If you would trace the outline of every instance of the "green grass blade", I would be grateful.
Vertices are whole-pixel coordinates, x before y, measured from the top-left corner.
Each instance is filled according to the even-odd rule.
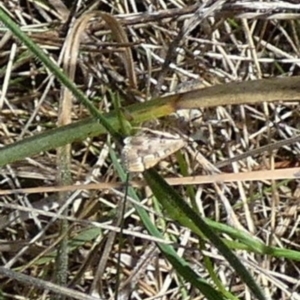
[[[115,139],[119,140],[121,138],[118,134],[106,119],[99,112],[96,108],[76,86],[62,71],[44,52],[41,48],[32,41],[19,27],[4,11],[4,10],[0,8],[0,20],[35,56],[40,59],[43,64],[50,70],[61,83],[69,89],[78,100],[82,102],[84,106],[88,109],[93,116],[96,117],[105,128],[105,129],[113,135]]]
[[[179,257],[178,255],[172,246],[160,243],[157,244],[161,251],[178,273],[180,275],[187,281],[189,282],[203,294],[207,299],[212,300],[224,300],[224,296],[211,286],[196,273],[183,258]],[[163,238],[162,234],[152,222],[147,212],[141,207],[135,204],[134,206],[136,210],[148,232],[153,236],[159,238]],[[126,174],[124,170],[118,161],[118,159],[114,151],[111,151],[111,157],[115,167],[123,183],[126,179]],[[133,188],[129,187],[128,193],[130,197],[131,197],[137,201],[141,201]]]
[[[170,217],[175,221],[179,221],[182,225],[187,227],[200,236],[205,235],[228,261],[235,270],[236,272],[247,285],[256,297],[257,299],[264,300],[266,299],[261,290],[245,267],[236,256],[205,222],[197,213],[193,211],[190,207],[177,193],[172,187],[168,185],[164,179],[154,170],[151,169],[144,172],[144,176],[155,196],[158,198]]]

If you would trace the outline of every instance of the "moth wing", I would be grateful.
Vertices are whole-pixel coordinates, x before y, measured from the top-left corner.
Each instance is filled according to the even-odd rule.
[[[163,142],[158,146],[160,147],[155,147],[154,142],[151,147],[154,150],[149,152],[152,153],[145,156],[144,155],[143,161],[147,169],[152,167],[156,165],[159,161],[163,160],[169,156],[176,152],[185,146],[186,142],[182,139],[175,139],[171,140],[167,140],[169,141],[167,143]]]
[[[129,172],[141,172],[154,166],[159,162],[180,149],[186,145],[186,141],[178,135],[167,134],[165,133],[159,135],[151,133],[147,133],[143,132],[134,136],[128,137],[123,141],[125,145],[122,152],[122,160],[125,167]]]

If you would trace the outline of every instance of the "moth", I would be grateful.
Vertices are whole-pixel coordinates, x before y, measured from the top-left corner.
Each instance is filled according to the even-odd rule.
[[[122,151],[122,161],[124,165],[128,172],[136,173],[137,172],[142,172],[154,166],[159,162],[182,148],[186,146],[186,140],[182,138],[179,134],[171,134],[166,132],[156,131],[148,129],[143,129],[141,132],[133,136],[128,137],[124,139],[124,147]]]

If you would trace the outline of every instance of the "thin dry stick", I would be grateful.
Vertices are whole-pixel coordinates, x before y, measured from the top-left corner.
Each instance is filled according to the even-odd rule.
[[[158,252],[157,246],[154,244],[150,244],[152,245],[148,246],[146,251],[142,257],[141,257],[136,265],[128,278],[124,281],[119,290],[118,300],[122,300],[129,299],[130,294],[134,289],[137,284],[140,277],[144,275],[145,271],[145,270],[150,263],[153,258]]]
[[[210,4],[206,2],[200,6],[189,21],[180,30],[177,36],[174,40],[170,45],[164,62],[157,81],[157,84],[153,92],[153,96],[158,95],[162,84],[168,72],[170,63],[173,61],[176,56],[176,51],[182,39],[191,31],[205,19],[209,16],[216,10],[221,8],[226,0],[219,0],[214,3],[204,12],[205,7]],[[208,1],[211,2],[213,1]]]
[[[29,209],[25,207],[19,205],[7,204],[3,205],[0,201],[0,207],[3,207],[11,209],[16,209],[22,211],[30,211],[40,215],[51,217],[54,219],[65,219],[69,221],[84,225],[85,226],[93,226],[97,228],[101,228],[105,230],[115,231],[116,232],[121,232],[120,228],[119,228],[101,223],[85,220],[81,220],[77,218],[58,215],[57,213],[48,212],[42,211],[44,210]],[[124,229],[122,232],[127,235],[129,235],[142,239],[148,240],[152,242],[162,243],[167,244],[172,244],[171,242],[145,234],[132,231]]]
[[[225,196],[223,190],[227,188],[224,184],[220,183],[215,183],[214,181],[213,185],[219,196],[222,202],[227,213],[228,219],[228,223],[233,226],[239,229],[244,230],[245,230],[243,226],[240,223],[232,208],[230,203],[226,197]],[[191,147],[188,146],[186,147],[188,151],[199,163],[203,168],[204,170],[210,174],[217,174],[221,172],[212,164],[199,152],[195,153],[191,148]],[[221,190],[220,186],[221,184],[222,188]]]
[[[102,282],[101,278],[103,278],[103,275],[105,271],[107,264],[107,262],[111,255],[114,242],[118,233],[118,232],[114,231],[110,231],[108,234],[107,240],[100,260],[90,289],[90,293],[93,294],[98,291],[99,286],[101,291],[102,289]],[[113,225],[117,228],[121,228],[121,226],[124,216],[123,209],[122,209],[125,204],[124,205],[124,200],[118,202],[118,207],[116,207],[116,211],[117,213],[113,221],[112,227]],[[120,234],[123,233],[123,229],[119,229],[121,230]],[[118,273],[116,276],[120,276]]]
[[[285,146],[299,142],[300,142],[300,135],[297,135],[297,136],[284,140],[276,142],[272,143],[274,144],[269,144],[265,146],[260,147],[256,149],[250,150],[244,153],[237,155],[233,157],[220,162],[217,162],[215,166],[218,168],[222,168],[223,167],[231,164],[231,163],[235,162],[254,156],[267,152],[273,151]]]
[[[64,286],[67,284],[68,272],[68,241],[69,225],[67,220],[64,219],[60,221],[60,232],[61,240],[58,246],[55,262],[56,266],[55,275],[55,280],[58,285]],[[57,149],[57,180],[60,185],[68,185],[72,183],[71,166],[71,143]],[[66,87],[62,86],[59,105],[58,126],[64,126],[71,123],[72,107],[72,94]],[[69,28],[69,34],[67,35],[65,53],[64,52],[63,69],[73,82],[74,81],[75,75],[76,64],[73,64],[73,55],[77,57],[77,53],[71,53],[74,35],[72,28]],[[58,194],[59,202],[67,202],[69,192],[59,192]],[[65,295],[56,296],[51,295],[51,299],[58,299],[65,300]],[[69,209],[68,207],[62,212],[63,216],[68,214]]]
[[[118,42],[123,43],[128,43],[128,39],[125,32],[116,19],[112,16],[108,14],[100,12],[94,12],[85,15],[76,22],[72,31],[67,40],[67,46],[64,64],[65,69],[68,70],[68,73],[71,80],[74,80],[75,75],[76,63],[77,58],[79,49],[80,39],[83,34],[86,27],[88,21],[93,17],[97,16],[101,16],[105,21],[112,31],[114,35]],[[111,251],[116,234],[115,232],[110,232],[105,248],[104,254],[99,264],[93,283],[91,287],[91,291],[94,291],[96,289],[96,285],[99,283],[105,269],[108,258]],[[126,69],[130,82],[132,88],[136,88],[137,83],[133,65],[133,61],[131,51],[129,48],[124,48],[124,62]],[[64,99],[68,99],[71,101],[72,96],[69,90],[64,90],[65,94]],[[117,227],[121,224],[122,217],[118,213],[115,223]],[[119,208],[117,211],[120,212]]]
[[[99,300],[99,298],[92,297],[78,291],[77,291],[54,284],[48,281],[41,280],[24,274],[22,274],[0,266],[0,274],[1,274],[7,277],[15,280],[24,284],[25,285],[34,286],[42,289],[51,291],[59,295],[63,295],[67,297],[71,297],[75,299],[82,300]]]
[[[232,182],[255,181],[277,180],[290,179],[300,179],[300,168],[296,167],[297,168],[290,168],[271,170],[254,171],[238,173],[226,173],[207,175],[188,176],[183,178],[164,178],[171,185],[187,185],[204,184],[216,182]],[[94,189],[103,190],[107,189],[124,187],[123,183],[116,182],[106,183],[101,183],[72,185],[68,186],[57,186],[38,188],[29,188],[9,190],[1,190],[0,195],[7,195],[21,193],[19,194],[30,193],[53,192],[66,191],[89,190]],[[130,185],[134,187],[143,187],[147,185],[145,181],[129,181]]]

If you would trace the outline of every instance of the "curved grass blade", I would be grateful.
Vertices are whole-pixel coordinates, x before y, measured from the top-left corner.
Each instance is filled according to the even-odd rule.
[[[168,260],[172,265],[178,274],[184,278],[188,282],[189,282],[196,288],[209,300],[225,300],[221,293],[216,290],[198,275],[183,258],[179,257],[174,248],[170,245],[160,243],[156,243],[162,253]],[[163,238],[162,234],[152,222],[147,212],[141,207],[137,205],[133,205],[136,210],[148,232],[153,236],[159,238]],[[127,174],[124,171],[124,170],[120,164],[114,151],[111,151],[110,153],[114,165],[122,181],[125,182]],[[141,201],[133,188],[129,186],[128,191],[128,195],[137,201]]]
[[[98,110],[76,86],[62,71],[43,51],[40,47],[33,42],[19,27],[4,11],[4,10],[0,8],[0,21],[19,39],[35,56],[39,58],[44,65],[50,70],[61,83],[69,89],[78,100],[82,102],[84,106],[88,109],[93,116],[96,117],[103,126],[116,140],[120,141],[122,139],[117,132],[111,124],[100,114]]]
[[[204,236],[211,241],[214,245],[227,260],[241,278],[247,285],[256,297],[257,299],[266,300],[265,296],[248,271],[238,258],[214,232],[197,213],[190,208],[190,207],[179,195],[155,170],[149,169],[143,173],[144,176],[155,196],[161,203],[170,217],[174,220],[189,228],[199,236]]]

